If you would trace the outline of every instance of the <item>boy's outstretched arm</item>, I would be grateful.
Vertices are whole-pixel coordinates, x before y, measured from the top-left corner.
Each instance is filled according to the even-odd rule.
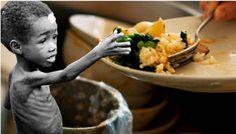
[[[36,71],[33,73],[31,73],[31,80],[33,80],[29,83],[33,86],[36,86],[52,84],[60,82],[72,80],[76,78],[80,73],[86,69],[91,65],[101,58],[112,55],[119,55],[117,54],[127,55],[131,51],[129,42],[121,42],[119,43],[115,41],[118,38],[122,36],[122,33],[118,34],[117,33],[113,33],[98,44],[97,46],[84,56],[78,60],[70,64],[63,70],[56,71],[48,73],[44,73],[42,72]]]

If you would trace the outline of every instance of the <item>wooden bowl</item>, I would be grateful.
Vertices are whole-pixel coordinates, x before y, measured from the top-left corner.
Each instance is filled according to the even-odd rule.
[[[149,105],[149,103],[151,103],[153,99],[155,99],[154,97],[157,95],[153,94],[145,94],[143,95],[124,95],[124,98],[127,102],[130,109],[137,109],[145,107]]]
[[[169,131],[171,127],[173,127],[176,122],[178,119],[180,113],[178,107],[173,104],[167,104],[169,105],[164,108],[159,115],[158,117],[157,115],[155,119],[150,122],[150,124],[142,130],[133,132],[133,134],[161,134],[171,132]]]
[[[159,114],[164,108],[168,103],[169,101],[169,97],[167,96],[163,96],[161,97],[157,98],[152,101],[153,104],[149,103],[152,106],[147,106],[147,107],[135,109],[131,109],[131,111],[133,115],[133,130],[136,131],[141,130],[148,126],[151,121],[157,116],[159,115]]]

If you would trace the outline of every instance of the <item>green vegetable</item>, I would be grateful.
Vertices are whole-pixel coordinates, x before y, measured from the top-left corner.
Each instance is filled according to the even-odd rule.
[[[145,43],[143,41],[139,41],[137,44],[138,48],[140,49],[145,46]]]
[[[125,42],[129,41],[129,43],[132,39],[126,36],[121,36],[123,37],[118,37],[120,38],[116,39],[116,42]]]
[[[141,34],[135,33],[130,35],[119,37],[120,38],[116,39],[116,42],[124,42],[129,41],[131,45],[131,51],[129,55],[118,55],[111,58],[113,62],[114,62],[121,65],[126,66],[133,68],[140,69],[139,64],[139,54],[142,47],[150,47],[155,48],[157,44],[159,41],[158,39],[154,39],[150,34]],[[117,32],[121,32],[121,28],[117,27],[113,30],[113,31],[117,30]]]
[[[160,41],[157,39],[153,39],[153,37],[149,34],[140,34],[134,33],[136,34],[128,35],[128,37],[130,37],[133,41],[137,42],[142,41],[147,42],[148,41],[152,41],[156,43]]]
[[[143,47],[148,47],[155,48],[156,47],[156,43],[152,41],[148,41],[144,43],[143,41],[139,41],[137,44],[138,48],[141,49]]]
[[[156,47],[156,43],[152,41],[147,41],[145,44],[146,48],[147,47],[155,48]]]
[[[110,57],[113,62],[117,64],[123,65],[124,63],[124,58],[123,60],[122,56],[113,56],[111,57]]]

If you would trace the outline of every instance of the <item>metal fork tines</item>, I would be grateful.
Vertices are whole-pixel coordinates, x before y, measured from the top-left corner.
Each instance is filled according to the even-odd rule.
[[[190,47],[186,49],[183,51],[180,52],[182,53],[176,53],[175,55],[171,55],[168,59],[172,67],[177,68],[182,66],[190,62],[191,60],[192,62],[192,58],[195,53],[195,49],[197,48],[197,45],[199,41],[196,42]]]
[[[171,65],[175,68],[177,68],[190,62],[191,60],[192,62],[192,58],[195,52],[195,50],[197,47],[200,39],[199,38],[199,34],[200,32],[213,17],[213,12],[200,24],[195,33],[195,36],[193,45],[189,46],[188,48],[184,50],[169,56],[168,59]]]

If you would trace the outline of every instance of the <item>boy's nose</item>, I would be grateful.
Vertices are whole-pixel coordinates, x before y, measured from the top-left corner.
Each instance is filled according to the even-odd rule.
[[[51,48],[50,47],[49,52],[52,52],[56,50],[56,48]]]
[[[51,52],[55,51],[57,48],[56,44],[55,43],[51,43],[49,48],[48,51]]]

